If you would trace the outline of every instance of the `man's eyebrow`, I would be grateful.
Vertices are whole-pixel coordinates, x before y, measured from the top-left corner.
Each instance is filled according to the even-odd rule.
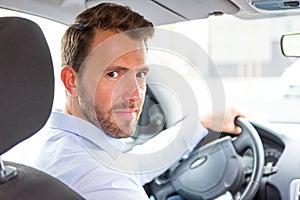
[[[110,66],[108,67],[107,67],[105,71],[129,71],[130,69],[125,67],[119,66]]]
[[[149,66],[143,66],[139,68],[137,68],[141,71],[147,71],[147,73],[150,69]]]
[[[117,66],[110,66],[106,68],[105,71],[124,71],[124,72],[132,70],[133,69],[125,68],[127,67]],[[140,66],[142,67],[137,67],[136,70],[143,71],[147,71],[151,70],[149,68],[149,66]]]

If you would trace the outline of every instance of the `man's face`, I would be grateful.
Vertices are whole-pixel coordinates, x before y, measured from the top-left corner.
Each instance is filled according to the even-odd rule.
[[[149,70],[145,63],[144,45],[142,41],[138,40],[133,40],[125,35],[118,34],[115,39],[116,33],[108,31],[97,31],[92,47],[93,50],[86,60],[84,68],[80,73],[79,84],[79,105],[82,113],[86,118],[89,121],[100,128],[109,135],[116,138],[122,138],[131,136],[135,130],[137,122],[141,112],[146,89],[145,78]]]

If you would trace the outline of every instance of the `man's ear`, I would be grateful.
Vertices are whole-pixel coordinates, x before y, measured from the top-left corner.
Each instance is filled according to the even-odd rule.
[[[63,83],[68,94],[72,96],[73,97],[77,97],[78,95],[78,87],[77,89],[76,84],[77,72],[70,66],[64,66],[61,71],[61,79]]]

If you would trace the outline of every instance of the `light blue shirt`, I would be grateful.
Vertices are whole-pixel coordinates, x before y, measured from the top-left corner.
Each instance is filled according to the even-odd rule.
[[[180,123],[169,129],[163,131],[155,137],[144,144],[136,147],[130,152],[124,153],[123,150],[126,145],[122,140],[110,137],[101,130],[89,122],[73,116],[57,112],[53,112],[44,128],[33,136],[18,145],[3,155],[3,159],[20,163],[34,167],[52,175],[60,180],[87,199],[110,199],[126,199],[130,200],[135,199],[141,200],[149,198],[143,189],[143,185],[162,173],[180,159],[182,155],[188,152],[207,134],[207,130],[198,123],[188,142],[179,138],[178,133],[180,129]],[[181,149],[180,145],[185,149],[184,153]],[[167,147],[172,143],[171,148]]]

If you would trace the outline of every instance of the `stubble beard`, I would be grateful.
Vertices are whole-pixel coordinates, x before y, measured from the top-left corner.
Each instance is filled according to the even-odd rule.
[[[129,121],[131,120],[124,121],[117,123],[112,111],[111,109],[108,113],[106,113],[100,110],[102,109],[96,108],[96,114],[97,122],[99,125],[98,127],[104,131],[104,132],[112,137],[117,138],[125,138],[129,137],[133,135],[135,131],[137,123],[136,121]]]
[[[93,124],[99,128],[105,133],[110,136],[116,138],[125,138],[129,137],[133,135],[136,129],[137,122],[140,115],[141,109],[139,109],[139,111],[137,115],[136,120],[133,121],[129,120],[126,121],[122,120],[117,120],[113,113],[114,108],[124,108],[128,108],[134,106],[132,105],[128,105],[128,103],[123,103],[115,106],[111,109],[109,111],[105,111],[95,105],[91,98],[87,95],[85,91],[81,89],[80,94],[81,98],[81,103],[80,108],[83,114],[87,119],[89,121]],[[136,107],[141,107],[141,104]]]

